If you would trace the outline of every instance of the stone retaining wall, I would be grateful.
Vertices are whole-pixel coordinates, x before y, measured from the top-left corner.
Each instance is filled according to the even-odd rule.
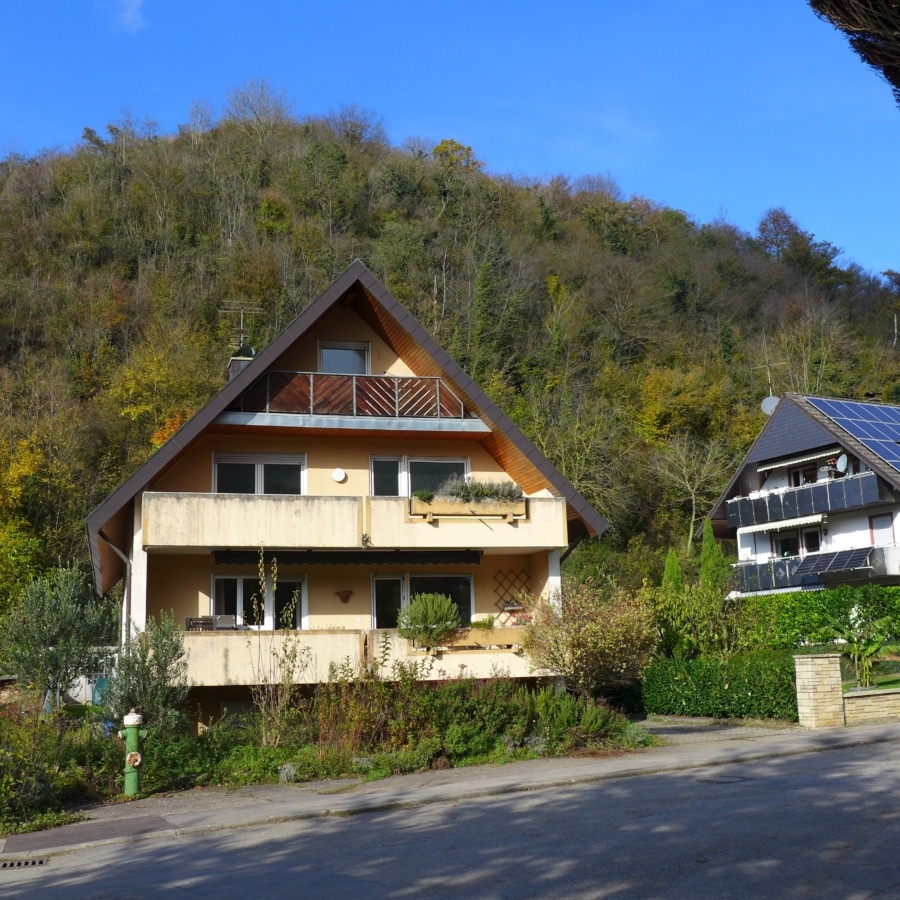
[[[875,690],[856,691],[844,694],[843,699],[845,725],[870,724],[893,721],[900,721],[900,689],[881,689]]]
[[[839,654],[811,654],[795,656],[799,722],[802,727],[813,728],[879,723],[900,720],[900,689],[873,689],[844,693],[841,682]]]

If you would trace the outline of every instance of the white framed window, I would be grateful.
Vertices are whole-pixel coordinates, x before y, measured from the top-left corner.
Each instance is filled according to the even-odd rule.
[[[368,342],[339,341],[318,341],[318,369],[319,373],[342,374],[356,374],[360,375],[369,374],[371,370],[370,355],[370,346]]]
[[[421,593],[434,593],[449,596],[459,609],[461,624],[467,624],[471,622],[474,604],[473,578],[470,574],[454,575],[431,574],[427,575],[411,574],[402,575],[373,575],[372,596],[373,628],[396,628],[399,611],[408,605],[410,598]]]
[[[245,575],[213,575],[211,598],[211,615],[233,617],[237,628],[260,628],[266,630],[286,628],[304,628],[307,624],[307,600],[305,579],[301,576],[279,577],[274,586],[269,578],[262,589],[257,576]]]
[[[217,493],[272,494],[300,495],[306,493],[306,473],[305,456],[301,454],[278,455],[240,454],[216,453],[214,457],[213,490]]]
[[[411,496],[414,492],[422,490],[433,492],[451,477],[466,479],[469,474],[469,458],[386,456],[371,456],[370,461],[370,488],[373,496]]]
[[[405,473],[402,457],[378,457],[372,456],[370,460],[370,490],[372,496],[384,496],[393,497],[406,495],[405,484]]]

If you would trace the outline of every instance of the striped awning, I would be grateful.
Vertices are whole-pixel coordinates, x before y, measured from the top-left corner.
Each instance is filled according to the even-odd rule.
[[[771,522],[745,527],[738,530],[739,534],[744,534],[760,532],[770,532],[784,530],[821,523],[823,517],[822,513],[790,519],[783,520],[776,522]]]
[[[844,451],[839,445],[831,448],[800,456],[763,463],[757,467],[757,472],[766,472],[778,468],[799,465],[805,463],[840,455]]]

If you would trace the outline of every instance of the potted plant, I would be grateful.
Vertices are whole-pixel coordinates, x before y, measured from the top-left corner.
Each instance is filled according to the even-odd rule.
[[[511,481],[480,481],[454,477],[441,484],[434,492],[421,490],[415,491],[410,499],[410,514],[423,515],[430,518],[434,516],[525,516],[526,504],[521,486]]]
[[[397,629],[400,636],[413,642],[416,646],[431,649],[444,644],[456,631],[460,626],[459,608],[448,596],[440,594],[422,593],[413,596],[408,606],[399,611]]]

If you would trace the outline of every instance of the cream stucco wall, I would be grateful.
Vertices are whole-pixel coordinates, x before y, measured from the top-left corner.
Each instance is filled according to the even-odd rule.
[[[370,494],[369,468],[371,456],[437,457],[468,460],[471,476],[481,480],[507,480],[503,469],[477,440],[449,440],[438,435],[433,439],[410,439],[401,437],[382,439],[365,438],[259,435],[240,434],[236,435],[208,435],[202,438],[181,457],[175,465],[150,486],[153,491],[189,491],[208,492],[212,490],[213,456],[218,453],[279,454],[303,454],[306,458],[307,491],[310,495],[363,496]],[[344,482],[334,482],[331,473],[337,467],[344,469],[348,476]]]
[[[485,555],[480,565],[458,565],[306,566],[279,565],[277,577],[283,581],[305,580],[308,608],[307,628],[312,629],[368,629],[373,627],[372,581],[377,575],[470,575],[473,583],[473,616],[478,617],[493,615],[503,619],[497,581],[515,579],[522,572],[529,576],[527,583],[530,590],[539,593],[546,587],[547,573],[546,553],[527,554]],[[213,575],[256,577],[257,569],[255,565],[215,566],[211,555],[160,555],[148,554],[148,615],[157,617],[161,610],[173,615],[182,628],[187,617],[210,615],[210,597]],[[346,604],[340,601],[337,591],[353,591]]]
[[[412,375],[416,374],[399,358],[363,320],[351,310],[342,307],[333,309],[318,322],[313,331],[299,340],[290,351],[280,358],[274,368],[286,371],[300,371],[311,372],[318,371],[318,341],[343,341],[366,342],[370,344],[370,366],[372,374]]]

